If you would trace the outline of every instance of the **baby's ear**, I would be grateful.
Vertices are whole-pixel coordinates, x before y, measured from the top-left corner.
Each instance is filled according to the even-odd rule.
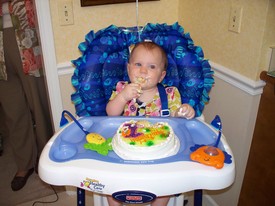
[[[161,77],[160,78],[159,82],[160,84],[166,75],[166,71],[162,71]]]

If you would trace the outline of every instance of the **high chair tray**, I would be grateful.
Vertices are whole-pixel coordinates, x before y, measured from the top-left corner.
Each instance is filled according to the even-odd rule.
[[[140,190],[154,193],[158,196],[180,193],[196,189],[222,189],[232,184],[235,176],[235,170],[234,159],[231,164],[225,164],[222,170],[207,166],[191,161],[189,156],[191,152],[190,147],[196,145],[209,145],[215,143],[217,135],[216,131],[209,125],[196,119],[192,120],[188,120],[180,118],[136,117],[107,117],[82,117],[78,121],[88,132],[101,134],[104,138],[112,138],[115,134],[120,124],[131,119],[138,120],[147,120],[153,123],[160,122],[169,122],[180,142],[180,148],[177,154],[173,156],[161,159],[153,160],[124,160],[117,156],[114,151],[110,151],[106,156],[99,154],[95,151],[88,150],[83,147],[86,142],[86,134],[78,127],[76,123],[72,122],[62,129],[51,138],[45,147],[40,158],[39,167],[39,174],[42,180],[50,184],[57,185],[71,185],[95,192],[106,194],[111,194],[118,191],[129,190]],[[232,155],[232,153],[224,137],[222,137],[219,148]]]

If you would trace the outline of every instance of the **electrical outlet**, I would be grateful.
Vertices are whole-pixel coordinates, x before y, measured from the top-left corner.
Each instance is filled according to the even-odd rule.
[[[229,20],[229,25],[228,30],[236,33],[240,33],[241,29],[242,12],[243,8],[241,6],[237,5],[233,5],[231,8]]]
[[[73,14],[73,9],[72,2],[70,1],[59,1],[58,6],[59,22],[59,24],[63,26],[66,25],[72,25],[74,23]]]

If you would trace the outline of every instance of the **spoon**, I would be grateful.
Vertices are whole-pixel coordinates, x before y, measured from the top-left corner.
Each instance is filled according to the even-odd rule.
[[[87,135],[89,134],[89,132],[85,130],[85,129],[75,118],[69,111],[65,110],[62,112],[60,123],[60,125],[61,127],[68,123],[68,121],[65,116],[65,114],[69,115],[70,118],[74,120],[74,121],[81,130]]]

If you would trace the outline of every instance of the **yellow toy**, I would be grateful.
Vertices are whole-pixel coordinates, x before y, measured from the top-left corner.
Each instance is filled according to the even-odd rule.
[[[95,151],[100,154],[105,156],[109,154],[107,153],[112,150],[112,146],[111,144],[112,138],[108,138],[107,141],[104,137],[97,133],[90,133],[86,135],[86,140],[88,142],[84,144],[84,148],[86,149]]]
[[[101,134],[95,133],[88,133],[90,134],[86,135],[86,139],[88,143],[99,144],[101,144],[105,142],[106,141],[105,138],[100,135]]]

